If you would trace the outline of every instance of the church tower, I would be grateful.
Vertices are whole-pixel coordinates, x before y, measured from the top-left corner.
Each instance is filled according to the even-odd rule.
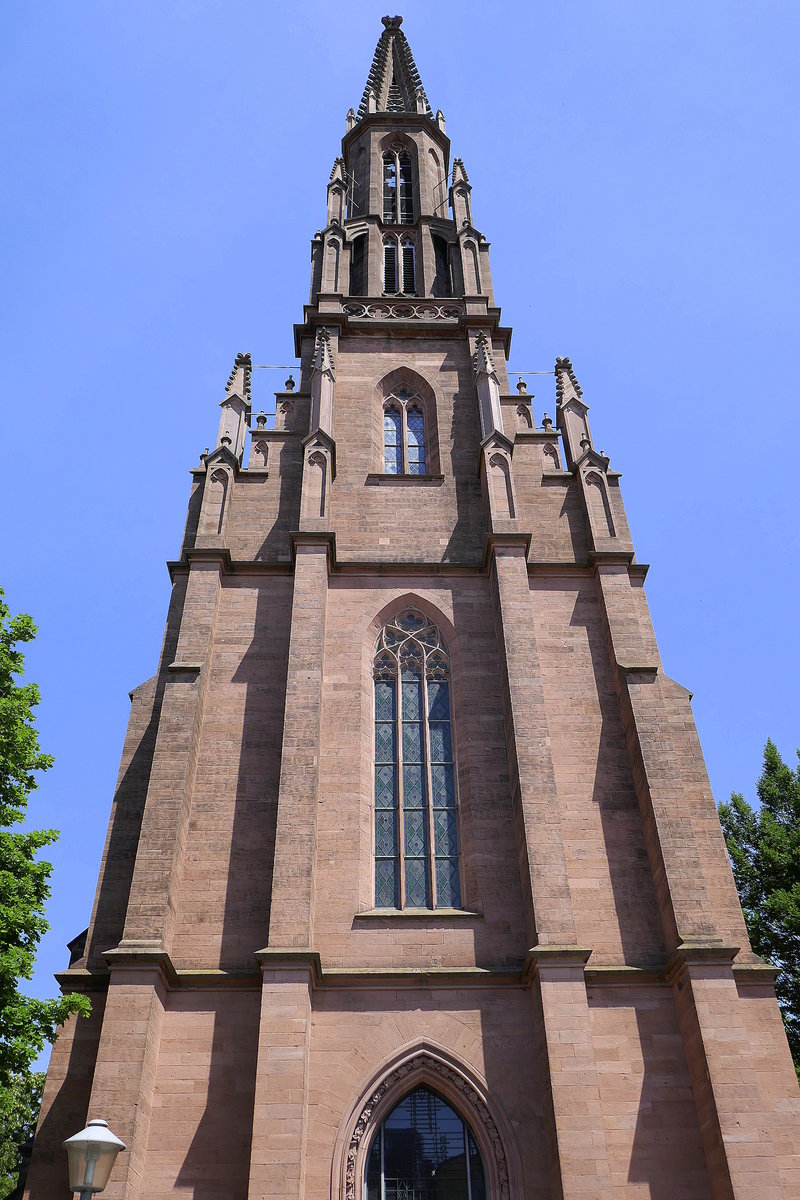
[[[790,1200],[800,1185],[797,1085],[773,991],[773,971],[750,951],[685,688],[663,672],[622,501],[619,475],[592,441],[588,406],[569,358],[556,358],[554,416],[533,411],[523,384],[511,391],[506,366],[511,335],[494,300],[489,253],[465,164],[452,156],[442,111],[432,111],[399,17],[385,18],[359,109],[351,110],[328,184],[326,226],[312,238],[310,297],[294,335],[300,376],[277,394],[275,423],[251,412],[251,356],[239,353],[221,399],[217,442],[194,469],[181,555],[170,565],[172,592],[158,672],[135,691],[91,923],[60,983],[91,995],[92,1018],[69,1023],[54,1048],[25,1197],[68,1198],[62,1140],[99,1116],[127,1143],[104,1196],[115,1200],[609,1200]]]

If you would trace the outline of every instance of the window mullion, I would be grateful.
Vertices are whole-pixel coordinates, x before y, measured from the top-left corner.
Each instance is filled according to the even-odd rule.
[[[402,448],[402,468],[403,474],[410,474],[409,464],[408,441],[407,412],[407,407],[405,403],[401,403],[402,424],[401,428]]]
[[[399,905],[401,909],[405,908],[405,866],[404,833],[403,786],[402,720],[402,670],[398,660],[396,680],[396,752],[397,770],[398,860],[399,882]]]
[[[426,818],[428,830],[428,865],[430,873],[430,903],[432,908],[436,909],[436,885],[433,804],[433,796],[431,762],[428,698],[427,662],[423,666],[422,698],[423,706],[424,744],[426,791]]]
[[[466,1171],[467,1191],[467,1200],[472,1200],[471,1165],[467,1129],[466,1123],[462,1119],[462,1125],[464,1141],[464,1147]]]

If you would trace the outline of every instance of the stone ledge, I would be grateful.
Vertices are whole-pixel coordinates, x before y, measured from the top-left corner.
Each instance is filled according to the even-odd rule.
[[[484,987],[488,985],[521,986],[520,972],[517,968],[499,969],[472,967],[439,967],[393,968],[352,967],[348,968],[331,968],[325,970],[323,983],[324,987],[400,987],[413,988],[422,986],[439,987],[467,986]]]
[[[682,971],[694,966],[707,967],[727,967],[732,970],[734,961],[741,947],[728,945],[721,942],[697,940],[698,941],[684,941],[672,952],[666,966],[666,977],[671,982],[675,981]]]
[[[612,965],[586,967],[585,972],[586,985],[617,985],[632,986],[648,984],[665,984],[666,964],[648,966]]]
[[[571,945],[538,945],[528,949],[522,968],[521,977],[523,984],[529,985],[542,967],[573,969],[577,967],[584,969],[588,960],[592,953],[592,949]]]
[[[406,474],[368,473],[365,479],[365,485],[378,486],[388,485],[401,486],[407,486],[417,484],[438,486],[444,483],[445,476],[441,474]]]
[[[400,924],[406,921],[421,921],[483,919],[483,912],[479,910],[468,910],[447,908],[431,909],[417,909],[413,908],[399,909],[378,909],[363,910],[354,915],[353,924],[364,922],[369,923],[384,921]]]
[[[260,967],[263,975],[264,971],[287,971],[296,972],[304,969],[308,972],[311,986],[316,987],[322,983],[323,975],[320,957],[319,953],[309,948],[301,947],[297,948],[289,947],[266,947],[255,952],[254,956]]]

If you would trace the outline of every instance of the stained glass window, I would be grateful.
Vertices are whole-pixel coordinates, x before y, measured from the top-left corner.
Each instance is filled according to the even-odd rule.
[[[375,906],[379,908],[458,908],[461,902],[456,791],[451,715],[449,659],[446,644],[435,625],[415,609],[407,609],[382,629],[374,662],[375,700]]]
[[[425,417],[418,398],[411,395],[402,387],[394,393],[391,400],[384,409],[384,472],[394,474],[426,475],[428,469],[426,447]]]
[[[414,405],[407,409],[408,451],[408,465],[410,474],[425,474],[426,468],[424,417],[420,408]]]
[[[431,1089],[420,1085],[402,1099],[381,1124],[375,1135],[367,1157],[365,1176],[365,1200],[486,1200],[485,1172],[479,1149],[471,1129],[456,1111]]]
[[[386,473],[395,474],[402,474],[402,417],[400,409],[395,406],[391,406],[384,411],[384,469]]]

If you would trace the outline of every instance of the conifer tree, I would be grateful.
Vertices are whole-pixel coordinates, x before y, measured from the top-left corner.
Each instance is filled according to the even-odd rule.
[[[800,766],[795,770],[785,763],[772,741],[768,740],[765,747],[762,772],[756,786],[760,809],[754,810],[740,793],[732,793],[730,804],[720,804],[719,813],[753,950],[777,967],[776,992],[795,1066],[800,1076]]]

